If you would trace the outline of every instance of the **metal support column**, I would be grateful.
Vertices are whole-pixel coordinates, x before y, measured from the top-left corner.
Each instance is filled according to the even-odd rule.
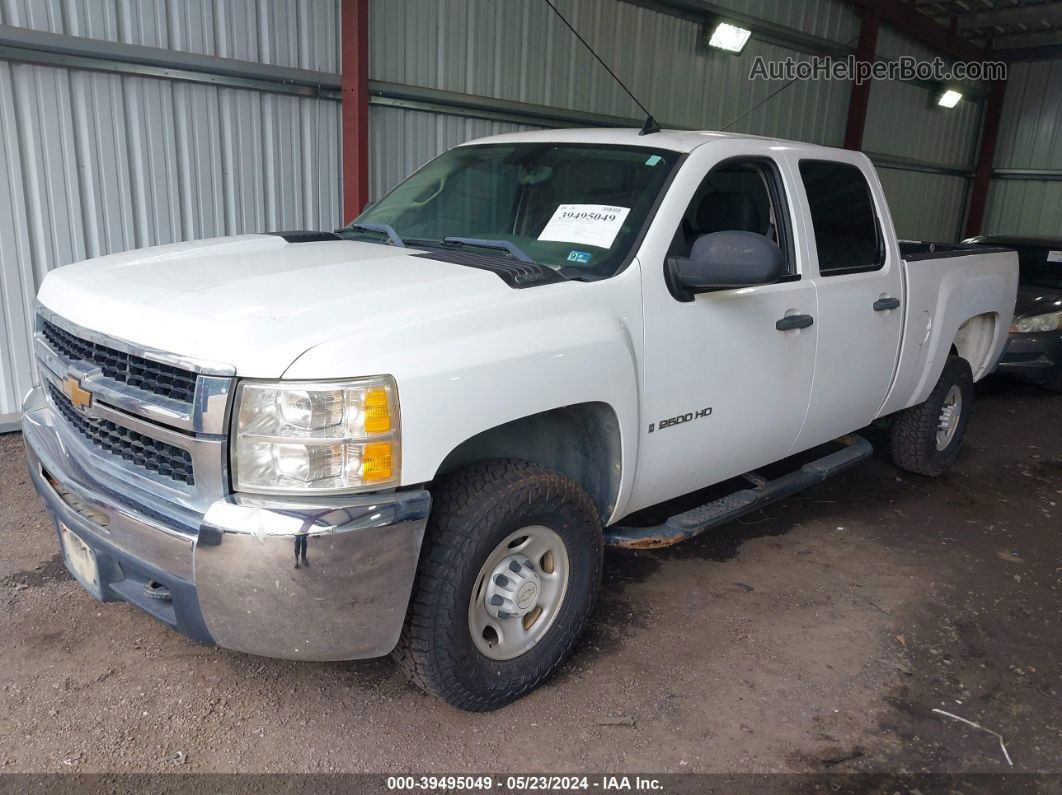
[[[845,135],[843,147],[852,150],[860,150],[862,146],[866,117],[868,111],[872,81],[867,80],[861,83],[853,81],[851,86]],[[874,62],[876,54],[876,48],[879,26],[879,18],[873,9],[863,9],[861,27],[855,57],[857,62]]]
[[[341,85],[342,105],[343,218],[347,223],[361,212],[368,200],[369,190],[368,108],[369,104],[368,71],[368,0],[343,0],[341,10],[342,50],[342,81]]]
[[[993,164],[1003,108],[1006,86],[1006,81],[994,81],[985,105],[981,139],[977,163],[970,195],[965,232],[966,237],[977,235],[981,230],[993,173]]]

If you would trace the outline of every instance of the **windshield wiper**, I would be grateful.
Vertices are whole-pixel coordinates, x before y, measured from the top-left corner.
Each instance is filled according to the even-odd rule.
[[[393,227],[387,224],[363,223],[356,223],[339,231],[358,230],[377,233],[385,235],[388,239],[389,243],[397,247],[406,247],[405,243]]]
[[[485,239],[452,236],[443,238],[442,243],[448,246],[457,247],[468,246],[503,251],[522,262],[535,264],[535,261],[513,242],[497,239]]]

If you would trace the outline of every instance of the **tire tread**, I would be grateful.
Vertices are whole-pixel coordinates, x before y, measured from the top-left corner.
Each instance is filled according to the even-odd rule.
[[[898,413],[894,418],[889,438],[890,454],[895,465],[906,471],[927,476],[937,476],[944,473],[954,460],[962,440],[970,409],[972,381],[972,373],[966,360],[956,356],[950,356],[936,385],[925,401]],[[935,440],[941,405],[952,384],[959,384],[963,391],[963,415],[960,419],[961,425],[953,443],[956,447],[938,451]]]
[[[590,603],[577,620],[562,628],[561,653],[550,666],[511,680],[506,687],[475,692],[456,675],[460,662],[444,639],[445,629],[457,622],[467,625],[466,615],[454,615],[454,610],[445,605],[462,604],[455,591],[460,586],[453,575],[472,541],[476,526],[501,521],[517,500],[529,500],[544,487],[549,501],[568,505],[592,520],[600,531],[596,508],[587,493],[575,482],[557,472],[520,459],[497,459],[477,463],[439,480],[433,490],[433,504],[423,551],[406,622],[393,656],[399,666],[417,686],[465,711],[487,711],[505,705],[533,689],[551,676],[571,650],[581,634],[592,607],[601,573],[602,559],[599,531],[593,571],[589,573],[594,583]]]

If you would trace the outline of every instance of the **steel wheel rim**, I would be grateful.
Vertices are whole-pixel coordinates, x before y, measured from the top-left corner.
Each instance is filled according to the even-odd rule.
[[[523,527],[504,538],[483,563],[473,585],[468,612],[468,626],[473,643],[479,652],[492,660],[509,660],[520,656],[535,646],[550,629],[564,601],[567,591],[570,568],[569,556],[563,540],[553,529],[539,525]],[[503,586],[498,584],[496,577],[500,574],[508,582]],[[521,567],[519,573],[512,568],[515,562]]]
[[[958,385],[952,385],[946,394],[938,421],[936,435],[936,447],[939,452],[947,448],[952,441],[957,431],[962,409],[962,392]]]

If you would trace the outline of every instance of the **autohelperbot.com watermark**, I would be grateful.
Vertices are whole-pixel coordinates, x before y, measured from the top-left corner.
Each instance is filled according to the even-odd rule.
[[[769,60],[757,55],[750,69],[749,79],[777,81],[822,80],[843,80],[861,84],[871,80],[930,81],[941,82],[1006,80],[1008,63],[1001,61],[957,61],[949,64],[939,57],[927,61],[910,56],[902,56],[894,60],[869,61],[857,59],[853,54],[843,58],[815,55],[806,60],[798,60],[792,57],[778,60]]]

